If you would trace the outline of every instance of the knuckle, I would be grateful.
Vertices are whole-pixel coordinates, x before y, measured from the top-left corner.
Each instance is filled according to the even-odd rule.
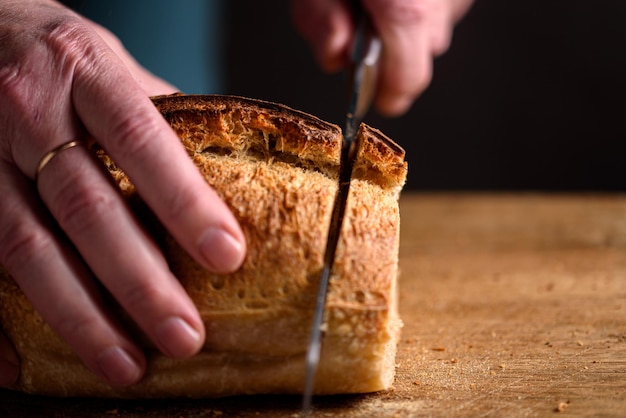
[[[50,315],[51,317],[46,319],[49,325],[65,340],[71,345],[76,346],[82,344],[88,343],[93,340],[90,336],[102,329],[102,321],[95,313],[79,314],[70,309],[70,311],[54,315]]]
[[[88,189],[84,189],[76,186],[80,182],[74,182],[70,181],[59,187],[56,197],[51,205],[55,217],[60,226],[70,235],[83,233],[94,229],[115,212],[118,202],[116,196],[104,185],[94,184]]]
[[[64,15],[48,21],[43,29],[42,39],[48,49],[56,56],[60,58],[59,62],[72,67],[79,61],[85,61],[85,59],[94,58],[99,54],[99,50],[97,42],[87,42],[91,39],[96,39],[91,28],[79,17],[70,15]]]
[[[32,225],[21,222],[15,222],[6,225],[0,233],[0,240],[3,244],[0,247],[0,263],[10,271],[15,271],[22,266],[30,264],[42,254],[48,253],[50,248],[54,246],[52,238],[41,229],[32,227]]]
[[[23,266],[28,265],[42,254],[47,254],[56,243],[53,237],[46,228],[42,226],[48,219],[40,210],[41,208],[35,200],[26,193],[15,192],[24,185],[17,176],[17,169],[7,164],[0,163],[0,204],[0,264],[12,271],[16,271]]]
[[[119,301],[126,309],[132,317],[137,318],[139,314],[141,318],[157,318],[159,316],[147,313],[155,310],[155,308],[164,306],[164,301],[168,300],[169,289],[164,289],[164,286],[157,286],[151,282],[135,279],[127,280],[117,296]]]
[[[424,22],[427,18],[431,7],[432,0],[385,0],[383,1],[370,1],[370,11],[375,13],[378,21],[384,21],[391,25],[398,24],[412,24]]]
[[[70,105],[68,101],[68,92],[71,88],[76,63],[95,53],[98,42],[88,42],[95,37],[89,35],[89,27],[80,17],[69,14],[51,14],[47,20],[23,34],[15,27],[6,30],[7,43],[0,49],[0,124],[8,139],[3,142],[3,153],[14,156],[15,160],[24,160],[23,153],[17,151],[17,141],[26,142],[17,138],[29,138],[33,141],[42,142],[53,136],[56,131],[63,128],[64,124],[53,124],[49,121],[58,120]],[[19,131],[19,135],[10,134]]]
[[[28,136],[42,121],[42,111],[38,102],[32,99],[35,87],[29,77],[28,71],[25,67],[26,64],[18,61],[8,64],[0,65],[0,107],[2,110],[0,113],[0,125],[6,140],[2,141],[2,151],[3,155],[9,156],[14,154],[12,150],[18,137]],[[18,129],[18,125],[20,129],[24,129],[19,135],[15,135]]]
[[[26,99],[22,93],[26,84],[23,68],[19,63],[13,62],[4,64],[0,68],[0,95],[6,99],[8,98],[12,99],[14,106],[25,104]]]
[[[41,39],[47,53],[50,57],[51,63],[58,78],[69,80],[74,84],[79,77],[95,79],[104,76],[103,70],[111,56],[110,50],[105,42],[85,20],[77,16],[63,16],[49,20],[42,31]]]
[[[173,222],[175,223],[185,219],[192,210],[199,205],[199,197],[195,190],[189,188],[189,187],[182,186],[173,190],[173,194],[164,197],[165,201],[165,207],[167,208],[166,217],[166,221]]]
[[[157,119],[153,115],[146,112],[137,112],[137,113],[122,115],[114,119],[117,123],[112,124],[107,136],[109,139],[107,146],[111,154],[118,156],[125,159],[132,156],[135,159],[149,158],[152,153],[153,144],[150,138],[155,138],[162,134],[162,127]]]

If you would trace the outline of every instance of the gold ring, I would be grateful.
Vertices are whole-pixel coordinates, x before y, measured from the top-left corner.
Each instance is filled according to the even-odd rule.
[[[35,182],[37,182],[38,177],[49,162],[62,151],[75,147],[79,145],[83,144],[83,141],[78,140],[74,140],[69,142],[62,144],[54,148],[50,151],[45,154],[38,163],[35,175]]]

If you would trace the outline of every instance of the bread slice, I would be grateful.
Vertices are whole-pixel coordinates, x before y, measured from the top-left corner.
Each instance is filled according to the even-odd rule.
[[[148,398],[153,397],[216,397],[241,394],[300,393],[303,389],[306,351],[330,218],[336,191],[342,137],[339,127],[281,105],[231,96],[196,96],[174,95],[154,98],[154,103],[175,130],[201,172],[229,206],[241,224],[248,243],[248,255],[243,265],[235,274],[217,275],[203,269],[169,236],[142,203],[125,175],[101,150],[95,150],[142,221],[162,247],[172,269],[196,304],[207,328],[205,349],[189,360],[172,360],[162,355],[143,338],[148,360],[147,374],[137,385],[117,389],[98,380],[42,320],[4,269],[0,274],[0,321],[21,357],[21,375],[14,389],[45,395]],[[399,229],[398,196],[405,180],[407,168],[403,150],[377,130],[362,124],[357,134],[362,142],[356,165],[328,297],[322,355],[315,386],[316,394],[360,393],[390,389],[394,376],[396,346],[401,326],[396,299]]]

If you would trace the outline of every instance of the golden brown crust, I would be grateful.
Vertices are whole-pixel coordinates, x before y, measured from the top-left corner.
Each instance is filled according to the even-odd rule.
[[[155,105],[184,140],[186,146],[196,152],[212,147],[233,153],[245,153],[249,155],[256,153],[272,154],[276,158],[282,158],[291,163],[304,164],[333,176],[337,175],[340,157],[342,136],[340,128],[306,113],[275,103],[232,96],[210,95],[174,95],[153,98]],[[400,189],[404,183],[407,169],[404,150],[393,141],[378,130],[362,124],[357,135],[362,143],[354,178],[366,179],[382,186]]]
[[[138,199],[128,179],[102,151],[97,152],[139,216],[161,245],[171,268],[196,304],[208,330],[204,350],[192,359],[173,362],[147,346],[149,372],[139,384],[123,389],[109,387],[95,378],[41,319],[5,271],[0,271],[0,319],[22,360],[22,374],[15,388],[29,392],[66,396],[175,397],[209,397],[249,393],[296,393],[302,390],[304,375],[304,358],[331,210],[336,191],[341,135],[338,127],[284,106],[248,99],[223,96],[171,96],[155,98],[155,104],[178,134],[199,169],[233,211],[246,235],[249,251],[243,265],[236,273],[225,275],[210,274],[193,261],[161,227]],[[327,305],[327,327],[316,387],[316,393],[357,393],[388,389],[393,381],[395,348],[400,326],[396,304],[396,290],[399,220],[397,196],[407,173],[403,150],[379,132],[364,125],[359,132],[363,146],[359,154],[338,249]]]

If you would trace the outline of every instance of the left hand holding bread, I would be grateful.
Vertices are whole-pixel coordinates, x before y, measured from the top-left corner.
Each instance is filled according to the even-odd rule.
[[[235,271],[244,260],[245,239],[234,217],[191,162],[180,141],[149,99],[149,95],[173,92],[174,88],[139,66],[111,33],[51,0],[0,0],[0,212],[0,262],[10,273],[47,323],[64,339],[90,369],[109,384],[125,386],[137,382],[144,373],[146,361],[142,350],[111,314],[100,289],[105,288],[155,345],[170,357],[183,358],[194,354],[204,345],[205,329],[195,306],[169,269],[158,247],[140,226],[106,173],[84,146],[85,141],[96,140],[129,176],[150,208],[189,253],[202,265],[215,272]],[[16,377],[15,357],[4,340],[0,342],[0,384],[10,384]]]

